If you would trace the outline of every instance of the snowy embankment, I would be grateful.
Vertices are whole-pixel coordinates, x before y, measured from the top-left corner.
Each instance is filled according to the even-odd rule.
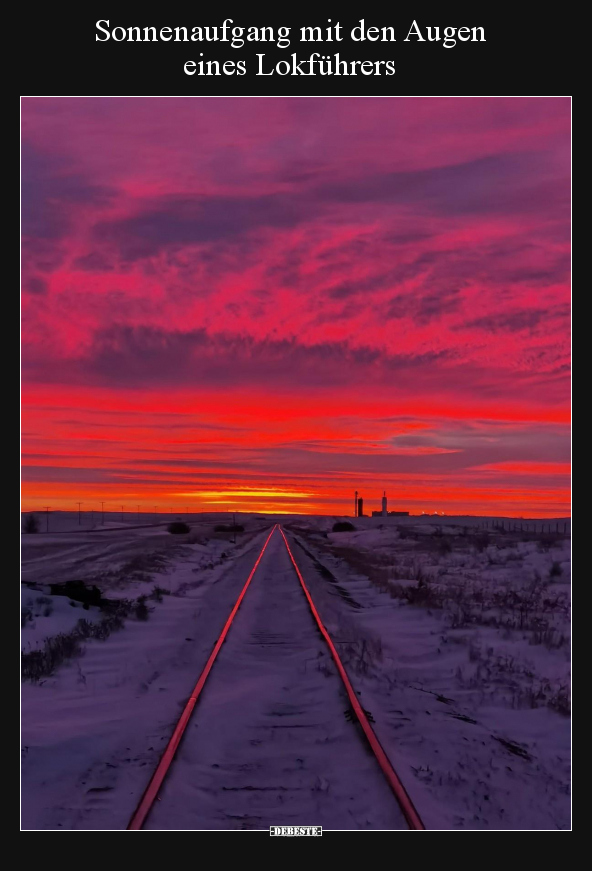
[[[142,544],[144,553],[166,555],[149,579],[144,565],[136,578],[130,569],[127,588],[121,569],[136,556],[133,540],[121,542],[116,556],[110,555],[111,572],[101,592],[134,600],[140,590],[157,587],[164,591],[158,599],[146,599],[148,614],[139,620],[133,610],[105,640],[86,639],[79,652],[42,680],[22,683],[22,825],[24,829],[124,829],[150,771],[158,757],[248,573],[263,541],[259,523],[232,542],[232,536],[217,535],[212,527],[198,538],[192,534],[180,544],[175,536]],[[55,557],[39,576],[40,583],[58,577],[60,557]],[[66,543],[62,555],[62,580],[72,579],[72,560]],[[90,557],[88,571],[93,583],[97,580],[97,563]],[[64,606],[87,619],[93,610]],[[102,566],[100,543],[88,542]],[[50,596],[50,600],[68,602],[66,597]],[[26,587],[24,596],[39,594]],[[63,632],[65,624],[61,622],[53,626]],[[53,605],[57,613],[65,608]]]
[[[561,536],[490,532],[452,525],[407,523],[339,533],[319,532],[313,524],[300,525],[301,557],[309,572],[327,624],[341,637],[352,637],[349,665],[377,722],[379,735],[411,792],[431,828],[560,829],[570,827],[569,773],[570,751],[569,689],[570,665],[570,541]],[[365,640],[365,655],[358,654]]]
[[[21,609],[21,648],[23,652],[40,649],[47,638],[54,637],[59,634],[71,632],[81,618],[94,622],[100,619],[100,610],[96,607],[90,606],[86,608],[80,603],[66,596],[48,595],[43,595],[33,590],[24,588],[22,596]]]

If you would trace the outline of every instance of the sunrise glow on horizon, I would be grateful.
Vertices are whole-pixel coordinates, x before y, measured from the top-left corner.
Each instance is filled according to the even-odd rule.
[[[22,103],[22,313],[22,510],[94,510],[203,511],[352,514],[354,491],[360,491],[367,514],[378,508],[385,489],[391,510],[519,517],[561,517],[570,515],[570,102],[562,98],[227,98],[25,98]]]

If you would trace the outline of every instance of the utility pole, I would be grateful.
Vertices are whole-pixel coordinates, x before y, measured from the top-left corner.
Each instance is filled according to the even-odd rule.
[[[81,525],[81,505],[83,504],[82,502],[78,502],[78,524]]]

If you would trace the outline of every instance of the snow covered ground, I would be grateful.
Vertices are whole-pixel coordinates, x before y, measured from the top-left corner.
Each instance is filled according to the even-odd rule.
[[[356,669],[360,638],[366,638],[369,663],[359,660],[357,683],[377,721],[377,731],[430,829],[564,829],[570,827],[570,729],[569,706],[570,648],[570,541],[562,536],[474,530],[464,524],[431,522],[380,523],[378,518],[373,524],[355,521],[358,531],[334,533],[305,520],[293,525],[304,548],[296,548],[296,558],[303,563],[327,625],[340,637],[345,631],[343,603],[350,602],[346,628],[357,642],[350,655],[350,668]]]
[[[567,536],[481,528],[482,518],[359,518],[354,532],[331,532],[335,518],[292,517],[281,519],[320,613],[334,638],[364,706],[374,716],[377,733],[429,829],[564,829],[570,826],[569,775],[569,636],[570,550]],[[51,584],[82,580],[99,588],[108,606],[146,601],[147,615],[132,608],[104,640],[86,636],[76,654],[38,681],[22,683],[23,829],[124,829],[275,518],[240,515],[245,531],[236,536],[216,529],[229,515],[196,515],[187,536],[169,535],[165,525],[77,531],[69,521],[56,533],[23,536],[23,650],[41,650],[46,639],[73,632],[79,619],[101,625],[106,611],[49,593]],[[401,817],[355,729],[343,716],[346,704],[331,662],[307,614],[304,596],[275,535],[227,638],[148,828],[257,828],[289,822],[339,828],[401,828]]]

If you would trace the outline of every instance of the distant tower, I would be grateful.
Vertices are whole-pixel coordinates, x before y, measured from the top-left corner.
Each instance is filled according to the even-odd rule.
[[[358,491],[355,491],[354,510],[354,517],[358,517]]]
[[[357,506],[358,510],[357,515],[358,517],[362,517],[364,516],[363,511],[363,498],[359,497],[357,501]]]
[[[386,491],[383,492],[382,503],[382,516],[386,516],[388,515],[387,506],[387,502]]]

